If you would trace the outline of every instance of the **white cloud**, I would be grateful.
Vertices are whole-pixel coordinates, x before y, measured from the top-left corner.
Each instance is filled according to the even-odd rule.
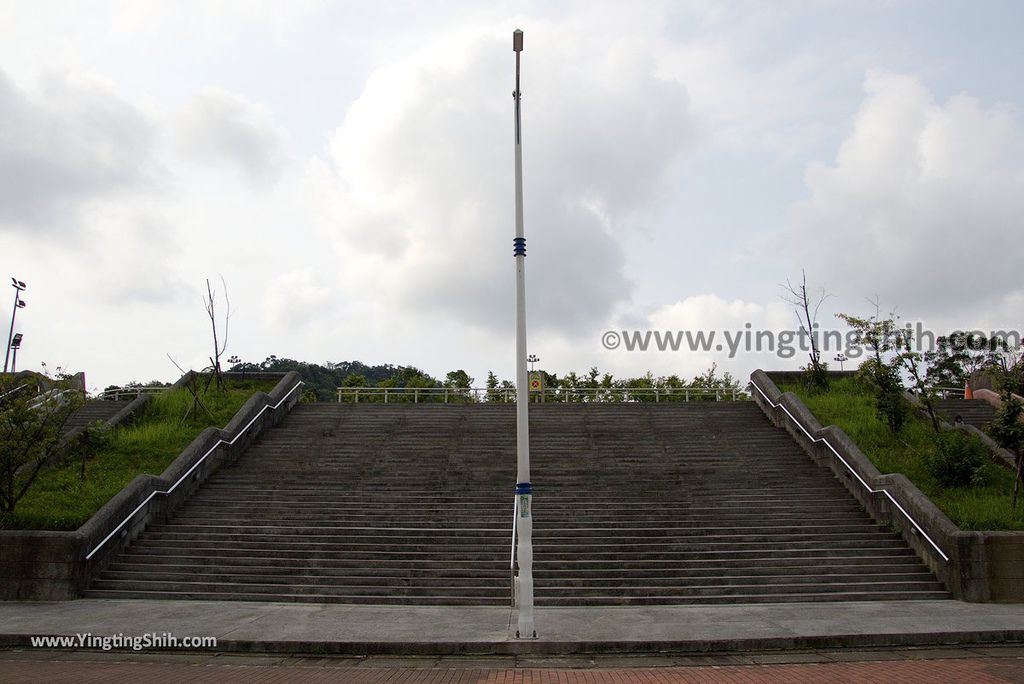
[[[328,319],[332,305],[332,290],[310,269],[303,269],[280,275],[267,285],[264,300],[264,322],[267,327],[276,331],[289,330],[302,327],[313,321]]]
[[[110,85],[95,77],[72,71],[48,74],[32,92],[22,89],[0,70],[0,227],[17,227],[49,232],[65,232],[74,228],[85,205],[91,200],[116,196],[121,192],[150,185],[157,176],[155,128],[140,111],[117,95]]]
[[[865,81],[867,96],[833,165],[811,164],[805,175],[812,196],[796,207],[789,242],[809,269],[829,272],[829,281],[841,283],[850,297],[878,295],[910,316],[937,318],[969,313],[1011,293],[1021,291],[1020,268],[1024,255],[1020,239],[1020,218],[1024,213],[1024,155],[1017,121],[1007,108],[985,106],[967,94],[956,95],[944,103],[936,103],[925,86],[915,77],[872,71]]]
[[[513,212],[512,201],[512,56],[507,35],[474,31],[441,39],[422,52],[375,71],[333,138],[330,161],[318,165],[313,175],[325,233],[337,242],[341,266],[351,292],[370,291],[397,316],[445,317],[471,329],[504,329],[511,313]],[[655,77],[653,59],[641,48],[608,35],[603,53],[584,50],[580,36],[547,28],[561,39],[557,44],[532,45],[523,62],[523,133],[526,225],[531,322],[539,329],[582,330],[598,326],[631,291],[620,245],[632,232],[631,212],[658,200],[666,172],[692,135],[684,87]]]
[[[208,88],[194,96],[175,122],[175,136],[179,149],[188,156],[202,163],[224,163],[230,166],[245,180],[257,186],[275,182],[286,169],[289,159],[285,134],[274,125],[266,109],[236,94],[213,88]]]

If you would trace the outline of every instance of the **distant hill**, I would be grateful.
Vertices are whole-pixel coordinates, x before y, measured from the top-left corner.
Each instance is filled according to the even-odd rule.
[[[298,372],[306,384],[306,389],[314,391],[320,401],[331,401],[336,399],[338,387],[348,384],[364,384],[368,386],[377,386],[383,383],[397,387],[404,387],[412,382],[420,386],[441,386],[441,382],[428,374],[412,366],[399,366],[388,364],[370,366],[359,361],[328,362],[323,365],[282,358],[272,355],[260,363],[239,362],[229,367],[230,371],[241,371]]]

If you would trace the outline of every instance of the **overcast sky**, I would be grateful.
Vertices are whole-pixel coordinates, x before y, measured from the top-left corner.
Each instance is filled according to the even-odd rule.
[[[463,367],[482,384],[488,370],[514,376],[512,30],[525,30],[522,81],[529,345],[547,370],[694,375],[714,361],[743,378],[756,367],[795,367],[804,360],[767,355],[605,350],[604,330],[733,330],[796,327],[779,285],[806,269],[809,283],[833,294],[819,314],[823,327],[837,327],[834,312],[870,313],[869,296],[940,332],[953,328],[1020,329],[1024,300],[1022,220],[1024,216],[1023,3],[826,0],[815,2],[253,2],[41,2],[0,2],[0,273],[28,283],[16,328],[25,335],[19,369],[61,366],[86,372],[90,389],[127,381],[177,378],[168,354],[185,366],[202,368],[211,343],[201,298],[206,278],[226,280],[232,305],[228,353],[253,362],[272,354],[314,362],[351,360],[415,365],[435,375]],[[9,316],[14,291],[8,290],[0,311]]]

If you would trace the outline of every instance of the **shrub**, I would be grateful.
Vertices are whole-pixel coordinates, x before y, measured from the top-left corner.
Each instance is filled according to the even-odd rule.
[[[978,481],[982,474],[982,470],[986,462],[986,449],[980,441],[961,431],[952,431],[939,436],[936,443],[935,451],[925,458],[925,466],[928,471],[942,487],[951,488],[982,484]]]

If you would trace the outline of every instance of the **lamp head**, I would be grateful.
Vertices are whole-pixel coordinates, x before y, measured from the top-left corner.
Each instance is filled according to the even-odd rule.
[[[523,31],[520,29],[516,29],[513,34],[513,48],[514,52],[523,52]]]

